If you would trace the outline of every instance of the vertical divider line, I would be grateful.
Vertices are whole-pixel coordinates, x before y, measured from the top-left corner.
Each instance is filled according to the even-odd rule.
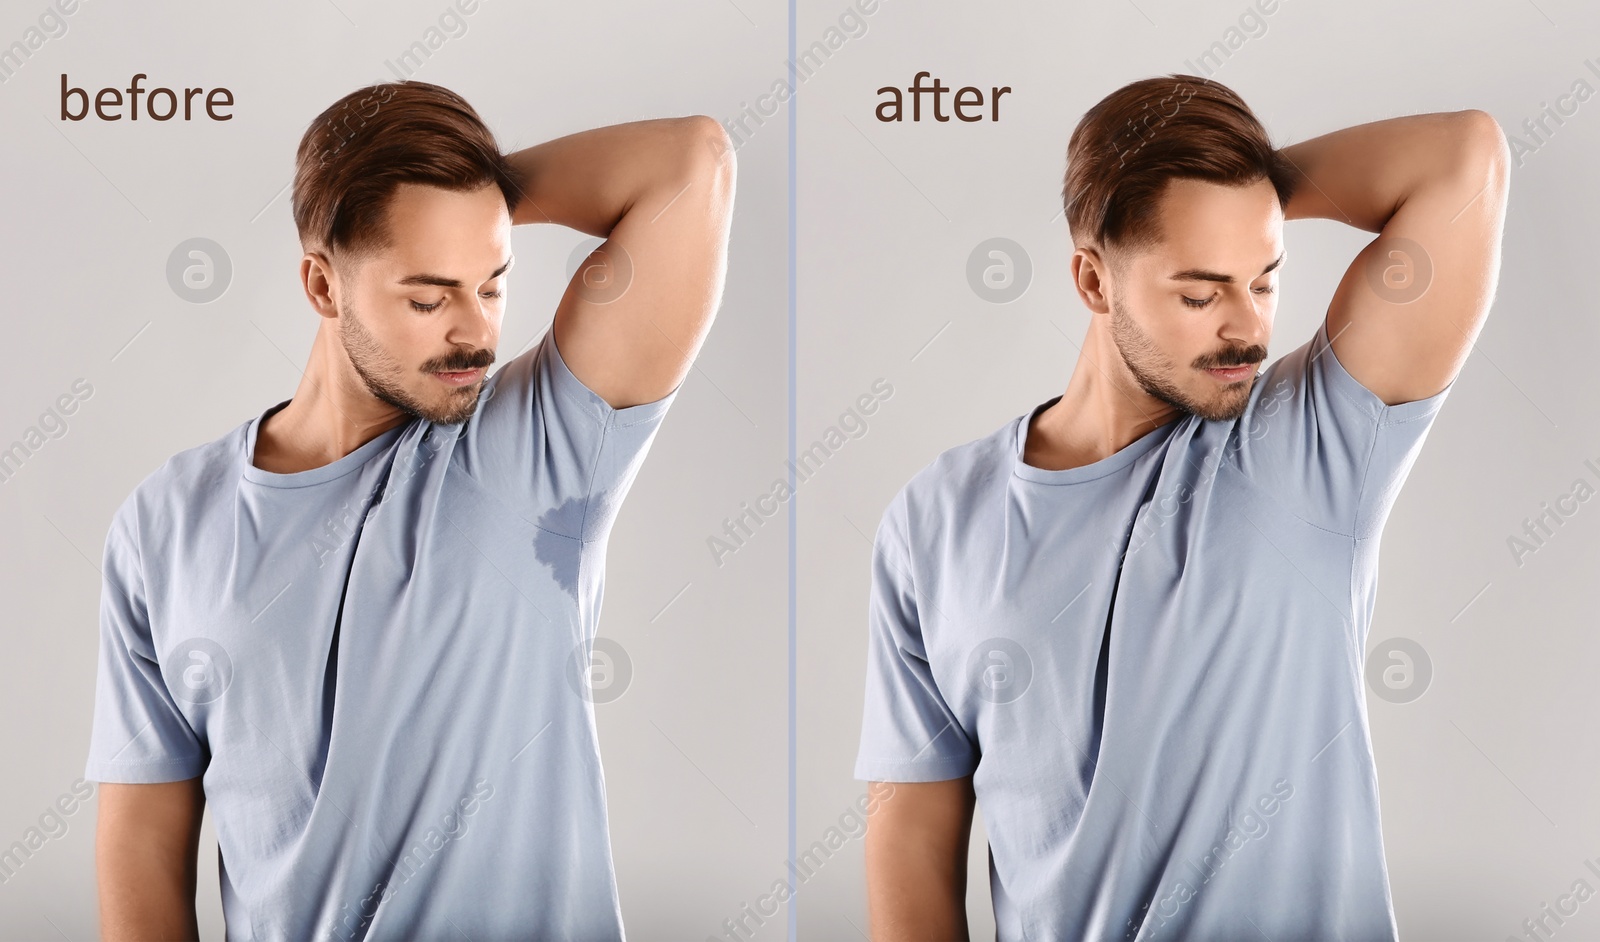
[[[788,548],[788,751],[788,800],[787,839],[788,861],[796,862],[797,852],[797,518],[798,495],[796,475],[797,443],[797,331],[796,327],[797,263],[796,191],[797,183],[796,136],[800,84],[796,81],[788,110],[788,363],[788,449],[790,485]],[[797,0],[788,0],[788,63],[795,62]],[[797,942],[798,882],[789,901],[787,924],[787,942]]]

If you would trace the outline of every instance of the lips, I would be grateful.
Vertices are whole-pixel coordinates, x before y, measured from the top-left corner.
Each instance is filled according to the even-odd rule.
[[[1206,372],[1223,381],[1232,382],[1247,379],[1254,374],[1254,363],[1240,366],[1221,369],[1207,369]]]
[[[473,370],[450,372],[435,372],[431,374],[448,385],[460,387],[467,385],[475,381],[481,375],[482,369],[473,369]]]

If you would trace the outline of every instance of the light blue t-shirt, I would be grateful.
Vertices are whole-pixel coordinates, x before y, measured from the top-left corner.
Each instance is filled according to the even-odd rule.
[[[1396,933],[1380,826],[1378,787],[1363,691],[1364,649],[1374,605],[1381,528],[1450,387],[1427,399],[1388,406],[1348,374],[1328,345],[1325,323],[1312,339],[1259,373],[1241,418],[1215,422],[1184,414],[1092,465],[1048,471],[1021,462],[1030,417],[1054,399],[981,439],[945,451],[901,489],[882,516],[873,557],[866,698],[856,777],[868,781],[934,782],[970,775],[989,838],[991,889],[999,940],[1392,940]]]
[[[115,514],[105,547],[98,682],[87,779],[142,784],[202,776],[219,843],[228,939],[623,939],[611,853],[590,673],[609,531],[676,391],[654,402],[615,410],[569,372],[549,331],[540,343],[488,377],[472,418],[452,427],[413,418],[330,464],[293,475],[253,467],[256,429],[282,402],[215,442],[178,453],[142,482]]]

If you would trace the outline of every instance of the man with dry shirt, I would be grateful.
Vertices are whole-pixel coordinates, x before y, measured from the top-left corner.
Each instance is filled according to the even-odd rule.
[[[297,392],[214,442],[179,453],[141,483],[116,514],[106,543],[98,689],[87,777],[103,783],[96,845],[105,938],[194,938],[196,850],[202,803],[209,803],[218,831],[223,907],[230,939],[622,938],[588,672],[603,587],[607,539],[620,505],[709,327],[720,299],[734,186],[733,154],[717,121],[703,116],[641,121],[580,132],[503,156],[475,111],[450,90],[417,81],[360,89],[313,121],[299,147],[293,197],[305,294],[320,324]],[[512,266],[511,225],[553,222],[607,239],[571,281],[543,338],[492,375]]]
[[[973,804],[980,805],[989,839],[990,883],[999,940],[1394,939],[1396,930],[1381,839],[1377,783],[1363,697],[1362,662],[1375,599],[1379,538],[1393,502],[1486,316],[1495,288],[1509,172],[1505,137],[1483,111],[1417,115],[1358,125],[1277,150],[1243,100],[1216,82],[1178,74],[1131,83],[1093,106],[1071,136],[1063,198],[1074,246],[1070,271],[1092,320],[1066,390],[980,439],[945,451],[895,495],[878,528],[873,560],[867,685],[857,778],[896,783],[865,837],[873,942],[966,938],[965,871]],[[1264,368],[1285,256],[1284,220],[1330,217],[1379,235],[1352,262],[1313,337]]]

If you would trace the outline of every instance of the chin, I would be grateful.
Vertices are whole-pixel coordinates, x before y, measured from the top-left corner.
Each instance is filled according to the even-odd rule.
[[[1207,421],[1234,421],[1240,418],[1248,406],[1252,381],[1241,386],[1238,390],[1217,394],[1208,399],[1192,401],[1185,410]]]
[[[432,415],[426,415],[425,418],[437,425],[447,425],[451,426],[463,424],[476,413],[476,399],[471,404],[463,408],[445,408],[437,411]]]

